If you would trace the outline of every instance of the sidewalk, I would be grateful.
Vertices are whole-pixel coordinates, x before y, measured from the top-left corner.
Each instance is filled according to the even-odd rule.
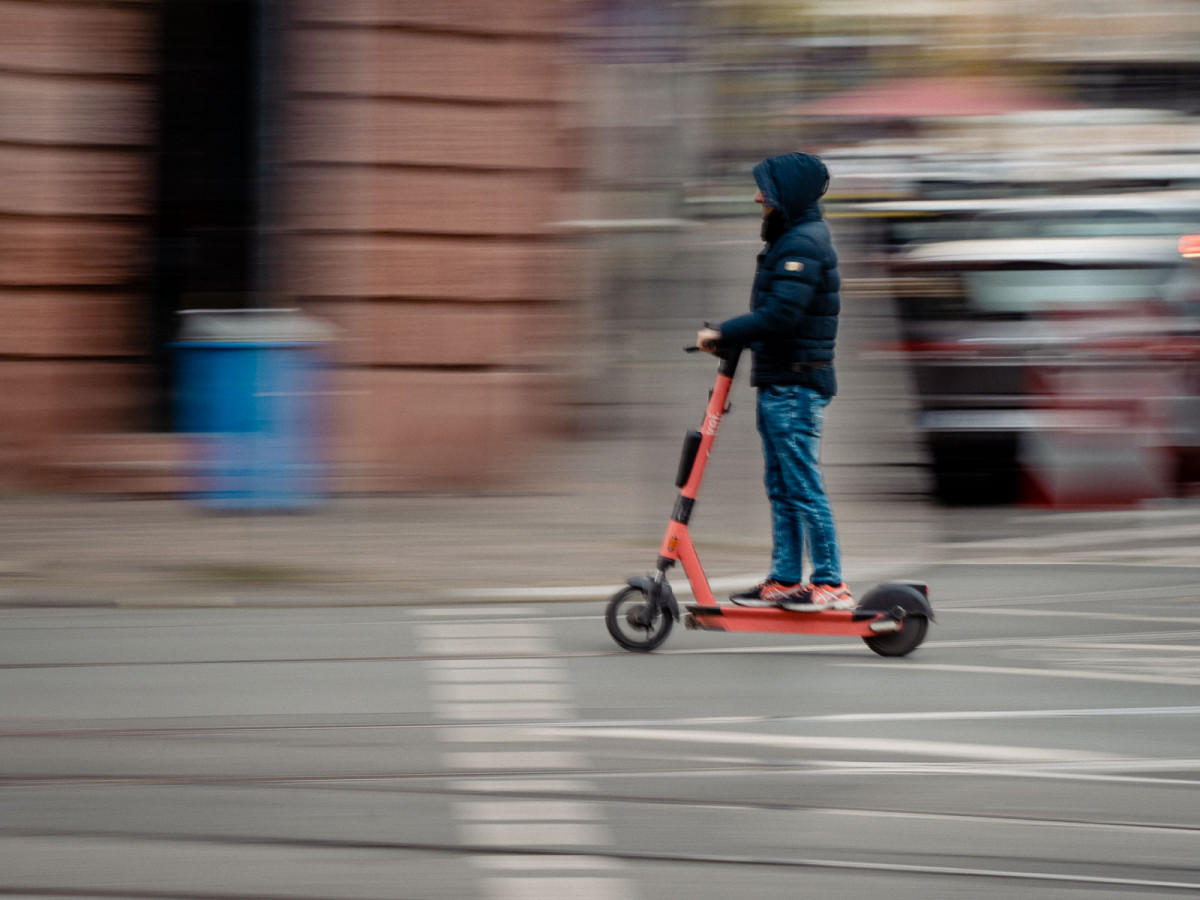
[[[512,495],[337,498],[318,512],[301,515],[213,515],[177,499],[128,500],[56,497],[17,497],[0,502],[0,606],[238,606],[395,604],[592,599],[608,597],[626,578],[652,569],[673,499],[674,460],[664,460],[659,485],[617,478],[623,465],[643,449],[591,446],[545,461],[561,467],[554,487]],[[851,586],[902,574],[920,561],[922,503],[834,495]],[[739,498],[734,490],[713,491],[713,499],[700,498],[692,530],[708,575],[717,586],[738,587],[764,575],[769,548],[766,502],[759,489]],[[565,478],[567,464],[581,465],[595,461],[592,480]],[[671,578],[681,592],[686,584],[679,571]]]

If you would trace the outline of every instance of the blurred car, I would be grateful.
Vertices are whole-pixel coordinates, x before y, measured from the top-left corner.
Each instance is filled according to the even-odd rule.
[[[1200,350],[1200,278],[1182,251],[1181,237],[1200,233],[1200,192],[1178,191],[1103,196],[911,202],[892,205],[887,262],[898,307],[902,350],[910,361],[918,407],[918,428],[927,446],[936,494],[947,503],[1006,503],[1022,499],[1072,505],[1120,503],[1174,492],[1200,439],[1196,373]]]

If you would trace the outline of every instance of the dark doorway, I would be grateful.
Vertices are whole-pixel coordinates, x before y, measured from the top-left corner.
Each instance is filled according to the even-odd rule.
[[[151,341],[157,389],[155,420],[159,429],[170,429],[173,384],[170,345],[176,334],[180,309],[233,309],[255,306],[257,236],[260,230],[260,181],[264,140],[264,15],[266,0],[168,0],[160,4],[161,39],[158,197]]]

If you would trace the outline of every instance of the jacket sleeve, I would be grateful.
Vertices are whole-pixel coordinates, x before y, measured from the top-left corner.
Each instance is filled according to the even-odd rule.
[[[740,346],[777,337],[782,338],[793,336],[800,321],[808,309],[822,277],[822,265],[817,256],[816,248],[808,241],[794,241],[770,254],[758,276],[756,286],[759,296],[754,310],[721,323],[722,343]]]

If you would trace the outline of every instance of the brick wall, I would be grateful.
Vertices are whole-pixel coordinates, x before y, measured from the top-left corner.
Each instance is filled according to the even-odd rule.
[[[289,92],[284,129],[286,184],[281,210],[286,229],[282,289],[302,307],[335,323],[343,333],[334,395],[339,483],[353,489],[403,489],[433,485],[482,486],[505,478],[545,405],[549,381],[544,363],[569,293],[561,253],[547,225],[561,216],[557,207],[570,180],[562,127],[562,4],[551,0],[461,0],[433,3],[412,0],[302,0],[291,5],[286,47]]]
[[[0,252],[0,483],[10,487],[51,483],[49,461],[82,430],[125,429],[136,424],[144,400],[140,396],[141,363],[138,359],[139,299],[148,269],[145,243],[151,200],[154,4],[0,0]]]
[[[524,441],[545,419],[555,389],[546,361],[561,332],[570,291],[561,250],[549,227],[572,180],[563,126],[561,1],[541,0],[287,0],[276,5],[284,20],[274,152],[281,166],[281,188],[274,204],[276,297],[335,323],[341,333],[330,393],[336,489],[377,490],[486,486],[508,478]],[[96,490],[169,490],[179,486],[180,444],[138,433],[148,418],[147,317],[154,199],[158,0],[0,0],[0,468],[0,487],[33,486]],[[153,478],[131,478],[136,464],[149,465]],[[104,467],[126,473],[119,479],[100,477]]]

